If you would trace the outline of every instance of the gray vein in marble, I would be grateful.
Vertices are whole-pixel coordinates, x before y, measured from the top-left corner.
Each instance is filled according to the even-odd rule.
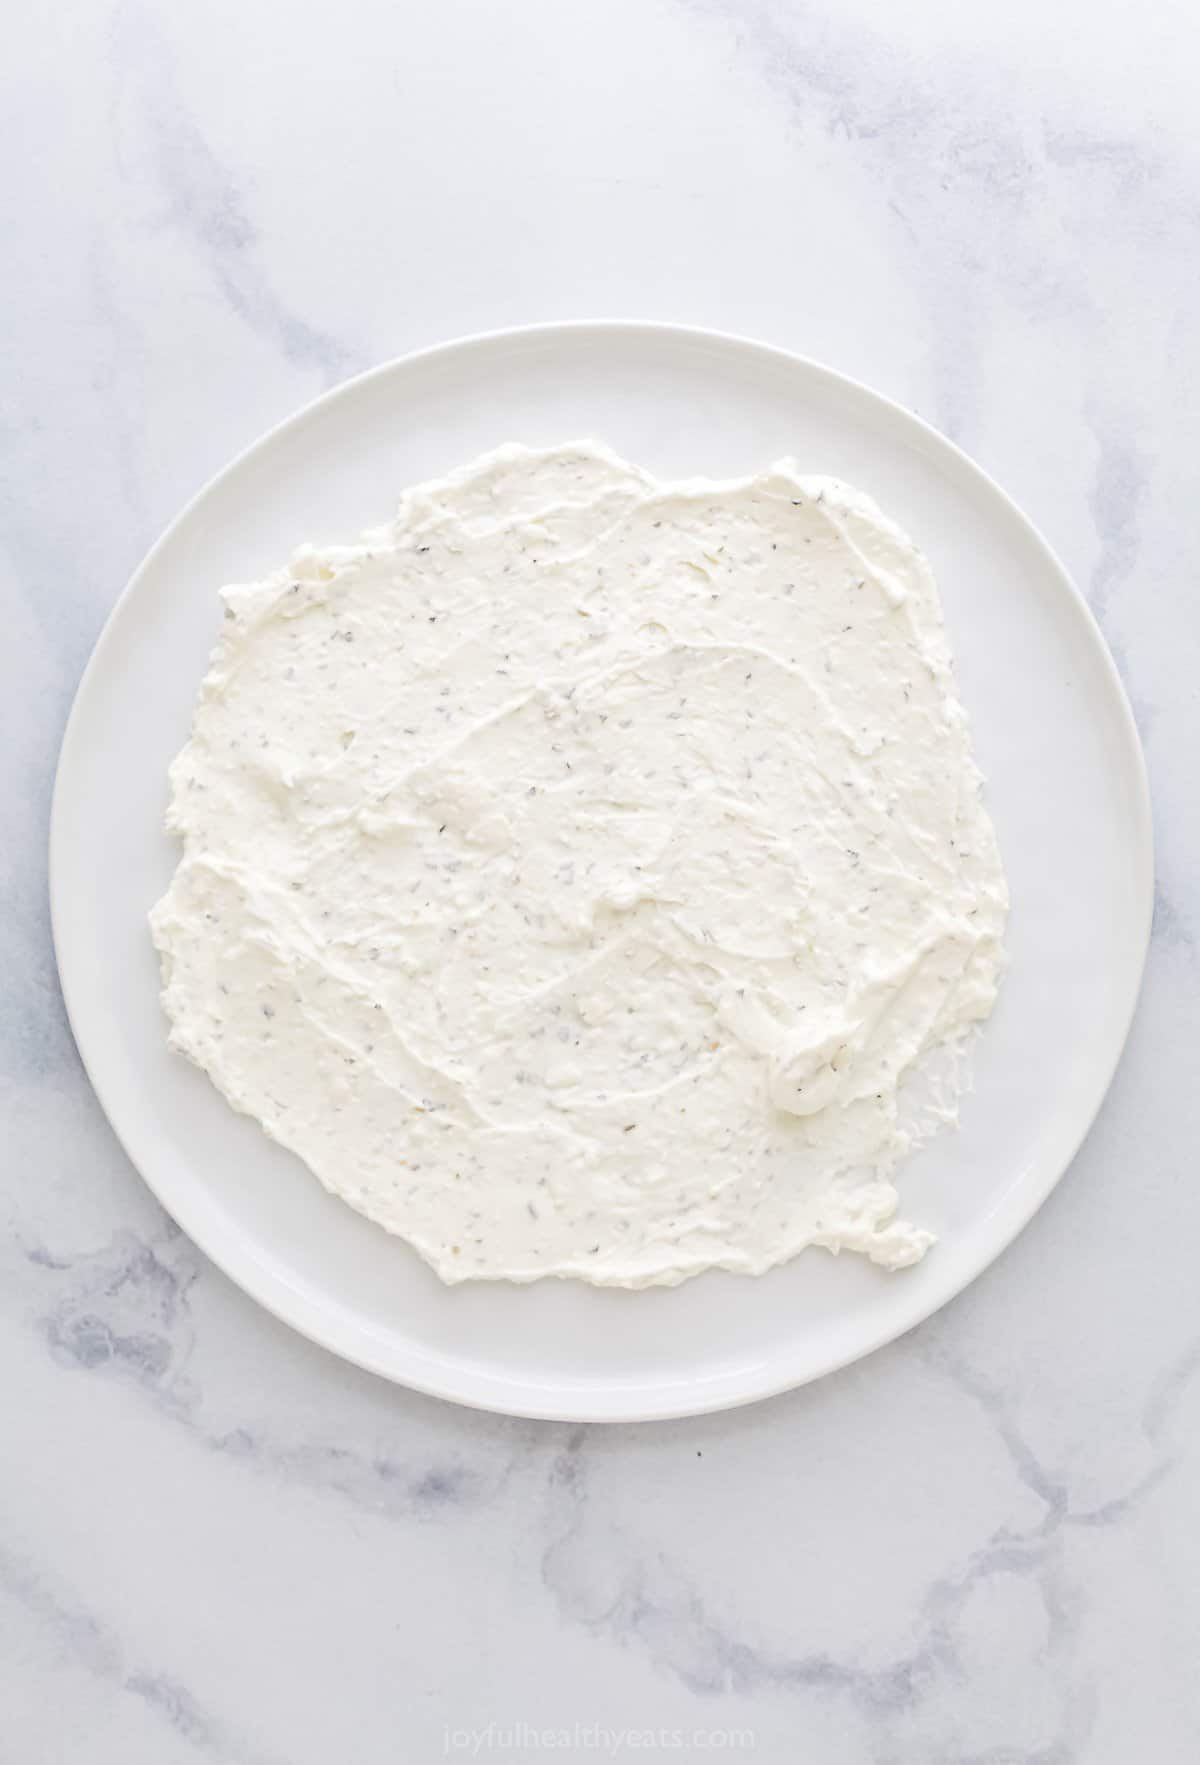
[[[1047,1539],[1064,1527],[1102,1528],[1126,1520],[1177,1466],[1177,1457],[1164,1449],[1163,1440],[1171,1417],[1200,1366],[1200,1344],[1192,1346],[1156,1387],[1142,1415],[1142,1428],[1148,1442],[1160,1452],[1159,1460],[1126,1491],[1092,1508],[1074,1507],[1068,1484],[1045,1469],[1013,1420],[1013,1395],[1001,1389],[936,1340],[946,1329],[944,1322],[936,1318],[915,1334],[914,1347],[926,1364],[942,1374],[979,1405],[1003,1443],[1018,1477],[1044,1504],[1047,1512],[1032,1534],[997,1534],[997,1541],[1012,1539],[1021,1544]]]
[[[3,1008],[4,1035],[0,1043],[0,1073],[7,1083],[22,1082],[45,1083],[53,1076],[81,1069],[58,984],[45,900],[16,880],[0,876],[0,962],[3,966],[6,996]],[[35,858],[28,868],[44,875],[44,863]]]
[[[0,1009],[0,1079],[44,1084],[51,1076],[80,1069],[62,1001],[51,939],[47,881],[46,830],[59,731],[76,684],[75,669],[94,633],[62,630],[71,623],[49,589],[51,583],[70,582],[77,569],[63,548],[39,530],[35,512],[20,495],[4,493],[3,479],[10,460],[0,458],[0,610],[13,654],[20,652],[27,684],[36,690],[39,710],[50,715],[50,741],[23,716],[17,692],[0,693],[0,746],[9,766],[4,838],[0,843],[0,970],[5,978]],[[26,651],[35,649],[41,636],[54,653],[52,661]]]
[[[1042,1537],[1056,1528],[1068,1513],[1069,1493],[1066,1485],[1044,1468],[1012,1419],[1007,1395],[959,1356],[952,1353],[939,1338],[941,1332],[936,1329],[917,1332],[913,1342],[914,1351],[926,1364],[948,1379],[980,1408],[999,1437],[1019,1479],[1044,1505],[1046,1512],[1037,1534]]]
[[[921,1358],[979,1408],[999,1437],[1016,1477],[1045,1508],[1038,1526],[1024,1535],[1001,1529],[954,1571],[931,1582],[915,1617],[913,1643],[880,1668],[830,1653],[791,1654],[750,1644],[729,1630],[666,1556],[643,1562],[632,1549],[620,1557],[615,1589],[596,1585],[596,1557],[587,1544],[589,1429],[543,1431],[539,1443],[555,1453],[549,1480],[542,1580],[562,1615],[592,1633],[641,1650],[659,1667],[700,1696],[776,1691],[842,1697],[865,1718],[886,1728],[962,1678],[957,1628],[972,1593],[994,1575],[1029,1579],[1042,1602],[1051,1651],[1069,1650],[1078,1619],[1061,1557],[1065,1527],[1096,1530],[1126,1521],[1175,1466],[1163,1443],[1172,1416],[1200,1366],[1200,1346],[1192,1346],[1146,1405],[1145,1432],[1162,1457],[1132,1489],[1093,1509],[1074,1509],[1067,1481],[1047,1470],[1014,1420],[1012,1398],[939,1340],[937,1320],[911,1340]],[[147,1394],[164,1413],[185,1425],[201,1445],[291,1484],[337,1497],[384,1518],[429,1519],[447,1510],[462,1513],[496,1501],[515,1463],[490,1476],[460,1456],[413,1463],[400,1454],[365,1455],[324,1441],[282,1442],[246,1427],[216,1432],[204,1423],[188,1365],[192,1343],[189,1297],[203,1260],[178,1230],[167,1223],[154,1243],[123,1232],[103,1252],[67,1257],[40,1245],[27,1249],[27,1259],[44,1277],[62,1279],[66,1291],[41,1325],[51,1354],[62,1367],[119,1378]],[[1063,1689],[1062,1744],[1025,1757],[1071,1760],[1087,1737],[1087,1686]],[[158,1701],[189,1738],[203,1739],[206,1729],[182,1692],[161,1676],[135,1675],[131,1690],[156,1685]],[[97,1627],[82,1623],[80,1647],[96,1648]],[[522,1425],[500,1423],[507,1438],[520,1444]],[[958,1761],[1004,1754],[946,1754]]]
[[[279,349],[290,364],[315,370],[328,386],[367,365],[353,348],[302,318],[274,289],[262,265],[262,241],[234,172],[223,165],[183,100],[176,68],[156,19],[138,5],[125,5],[114,20],[114,48],[120,83],[132,100],[137,136],[163,204],[159,223],[177,229],[199,250],[214,282],[231,309],[255,333]]]
[[[994,1547],[977,1555],[961,1576],[936,1582],[927,1597],[916,1624],[921,1641],[883,1668],[875,1669],[822,1652],[793,1656],[751,1645],[731,1634],[708,1610],[680,1570],[664,1558],[629,1562],[615,1592],[597,1601],[590,1581],[588,1552],[578,1549],[587,1513],[586,1430],[576,1430],[550,1469],[548,1523],[552,1536],[543,1559],[543,1580],[566,1617],[623,1645],[643,1648],[659,1669],[673,1674],[693,1691],[710,1696],[731,1692],[745,1696],[765,1689],[843,1696],[863,1715],[876,1722],[904,1714],[927,1697],[940,1676],[958,1671],[952,1633],[955,1614],[979,1578],[1007,1569],[1021,1572],[1039,1560],[1035,1548]]]
[[[220,1453],[248,1463],[253,1469],[313,1491],[333,1493],[360,1510],[388,1519],[440,1520],[450,1514],[465,1515],[493,1506],[508,1481],[506,1470],[492,1476],[478,1466],[455,1459],[440,1459],[432,1464],[407,1461],[404,1457],[383,1452],[370,1456],[324,1442],[281,1444],[250,1428],[238,1428],[220,1436],[205,1436],[205,1443]]]
[[[1192,955],[1195,950],[1195,939],[1191,929],[1178,908],[1166,892],[1164,884],[1158,879],[1155,890],[1152,935],[1153,942],[1174,949],[1183,949]]]
[[[55,1307],[40,1316],[39,1327],[54,1360],[63,1368],[131,1383],[148,1395],[159,1410],[184,1425],[199,1445],[290,1485],[336,1496],[360,1510],[387,1518],[436,1520],[452,1513],[463,1515],[491,1506],[502,1495],[518,1459],[507,1454],[498,1468],[471,1461],[459,1452],[406,1456],[402,1447],[365,1454],[322,1439],[280,1440],[265,1429],[245,1425],[215,1430],[203,1419],[201,1391],[189,1368],[195,1340],[189,1293],[206,1265],[201,1254],[165,1215],[154,1243],[120,1230],[103,1250],[76,1256],[57,1255],[41,1244],[26,1247],[27,1262],[59,1280],[64,1290]],[[532,1425],[497,1422],[497,1427],[518,1443],[533,1439]]]
[[[1200,1370],[1200,1337],[1190,1343],[1157,1381],[1147,1401],[1143,1414],[1143,1425],[1149,1438],[1158,1446],[1168,1432],[1175,1414]]]
[[[1144,143],[1085,129],[1077,125],[1069,128],[1049,124],[1043,132],[1043,147],[1047,158],[1056,165],[1070,168],[1081,166],[1099,169],[1115,180],[1125,195],[1136,197],[1161,172],[1158,163],[1149,153]]]
[[[122,298],[119,275],[110,244],[99,228],[87,254],[87,278],[91,295],[91,306],[105,347],[97,351],[94,373],[95,390],[121,415],[131,384],[143,398],[146,377],[145,340],[132,318],[130,304]],[[142,462],[151,439],[143,422],[116,421],[110,429],[111,443],[117,463],[117,478],[125,508],[143,531],[149,523],[142,480]]]
[[[158,1405],[184,1417],[194,1405],[197,1393],[185,1370],[193,1336],[186,1297],[200,1270],[199,1256],[177,1227],[166,1224],[158,1247],[142,1241],[128,1230],[118,1231],[103,1251],[77,1257],[61,1258],[39,1245],[26,1252],[39,1268],[67,1277],[67,1290],[52,1311],[42,1317],[40,1325],[52,1357],[62,1366],[93,1372],[101,1370],[131,1378],[152,1392]]]
[[[1092,572],[1089,600],[1097,620],[1105,626],[1115,593],[1129,582],[1138,562],[1141,540],[1141,513],[1149,489],[1150,467],[1135,437],[1134,423],[1127,413],[1107,411],[1093,415],[1092,428],[1098,457],[1087,503],[1101,543],[1100,555]],[[1111,648],[1112,633],[1105,631]]]
[[[680,1568],[662,1556],[646,1561],[629,1549],[615,1584],[599,1582],[596,1553],[587,1546],[589,1429],[572,1430],[549,1468],[546,1526],[550,1534],[542,1565],[544,1583],[563,1614],[592,1633],[644,1651],[655,1665],[701,1695],[750,1694],[767,1689],[841,1696],[882,1730],[963,1679],[965,1671],[957,1635],[965,1605],[980,1586],[995,1576],[1018,1576],[1035,1587],[1045,1615],[1049,1663],[1070,1654],[1082,1619],[1078,1593],[1068,1576],[1063,1550],[1067,1527],[1095,1531],[1129,1521],[1176,1466],[1177,1458],[1162,1447],[1170,1418],[1200,1367],[1200,1344],[1194,1345],[1158,1387],[1144,1413],[1145,1434],[1162,1455],[1150,1471],[1119,1496],[1092,1508],[1073,1507],[1068,1481],[1047,1470],[1014,1419],[1012,1397],[940,1342],[929,1325],[910,1339],[921,1359],[976,1404],[1001,1441],[1018,1481],[1040,1501],[1045,1512],[1036,1526],[1024,1535],[1003,1527],[956,1569],[930,1583],[914,1619],[914,1644],[882,1667],[866,1667],[853,1658],[820,1653],[795,1656],[750,1644],[734,1635],[711,1614]],[[957,1750],[921,1756],[959,1765],[1009,1758],[1060,1765],[1084,1760],[1095,1713],[1094,1689],[1058,1670],[1061,1733],[1053,1743],[1034,1752]],[[886,1732],[880,1734],[879,1761],[893,1757]]]
[[[902,225],[928,311],[930,368],[937,387],[933,416],[944,432],[966,445],[979,425],[983,401],[984,326],[999,298],[1036,321],[1089,317],[1102,326],[1108,320],[1089,281],[1080,275],[1072,224],[1079,184],[1098,195],[1112,233],[1134,252],[1149,227],[1168,249],[1192,238],[1200,218],[1200,197],[1189,167],[1135,140],[1093,128],[1072,112],[1072,90],[1062,87],[1062,116],[1032,112],[988,59],[959,57],[934,69],[900,56],[883,14],[874,30],[795,0],[685,0],[691,12],[732,26],[738,52],[751,57],[761,77],[792,112],[798,130],[813,126],[846,145],[885,195],[885,205]],[[1104,338],[1099,335],[1096,382],[1129,385],[1126,375],[1106,371]],[[1048,248],[1038,215],[1052,220],[1054,245]]]
[[[730,20],[765,80],[794,112],[798,128],[813,124],[846,143],[871,169],[916,255],[930,256],[937,273],[923,279],[930,315],[928,346],[937,389],[935,418],[946,434],[961,442],[976,425],[983,393],[981,327],[993,275],[1003,276],[1041,311],[1064,292],[1043,286],[1042,266],[1021,249],[1019,223],[1029,201],[1037,169],[1009,114],[998,114],[990,96],[967,70],[953,88],[932,88],[929,76],[899,62],[887,35],[834,24],[811,7],[755,0],[732,9],[722,0],[688,0],[694,12]],[[1001,255],[971,222],[985,198],[993,225],[1014,248]],[[957,251],[945,250],[947,206],[961,208],[967,226],[953,230]]]
[[[138,1700],[201,1753],[233,1765],[281,1765],[277,1755],[268,1755],[246,1744],[227,1724],[204,1709],[186,1688],[170,1675],[143,1663],[130,1664],[119,1636],[91,1612],[65,1599],[27,1559],[0,1544],[0,1591],[24,1608],[29,1617],[76,1665]]]

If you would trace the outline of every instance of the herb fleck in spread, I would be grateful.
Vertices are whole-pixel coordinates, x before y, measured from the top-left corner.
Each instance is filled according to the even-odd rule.
[[[303,550],[275,577],[223,591],[225,614],[188,743],[173,765],[169,826],[184,842],[180,866],[152,917],[173,1044],[351,1205],[412,1244],[446,1281],[564,1275],[609,1285],[671,1284],[712,1267],[756,1275],[815,1243],[900,1268],[925,1253],[931,1233],[897,1218],[896,1166],[919,1135],[952,1116],[960,1053],[997,994],[1008,891],[955,687],[936,588],[925,559],[866,496],[783,463],[753,479],[660,484],[593,443],[536,452],[512,445],[404,496],[396,521],[352,546]]]

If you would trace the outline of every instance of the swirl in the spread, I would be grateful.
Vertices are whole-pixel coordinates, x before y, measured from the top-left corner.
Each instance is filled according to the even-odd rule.
[[[864,495],[783,463],[753,479],[660,484],[590,443],[540,452],[508,446],[446,479],[406,493],[396,522],[351,547],[304,550],[268,580],[224,590],[225,621],[187,744],[173,766],[169,827],[183,839],[183,858],[152,919],[173,1043],[349,1204],[409,1242],[447,1280],[568,1276],[610,1285],[670,1284],[712,1267],[757,1274],[815,1243],[897,1268],[921,1257],[932,1235],[898,1219],[893,1171],[922,1125],[906,1084],[989,1014],[996,994],[1008,893],[954,683],[935,584],[921,553]]]

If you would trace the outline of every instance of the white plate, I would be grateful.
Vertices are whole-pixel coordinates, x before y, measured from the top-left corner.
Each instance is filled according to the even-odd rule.
[[[1028,1221],[1074,1154],[1103,1097],[1128,1029],[1144,961],[1152,892],[1151,836],[1144,768],[1134,726],[1111,661],[1085,605],[1041,539],[1005,495],[953,446],[897,406],[820,366],[753,343],[665,326],[600,323],[541,327],[465,340],[382,367],[319,400],[235,460],[177,519],[137,572],[105,628],[82,682],[64,740],[52,817],[51,884],[54,936],[70,1019],[92,1082],[124,1147],[165,1206],[216,1264],[276,1315],[348,1359],[424,1391],[503,1412],[574,1419],[639,1419],[708,1411],[793,1387],[857,1358],[924,1319],[982,1270]],[[167,764],[182,744],[218,621],[217,586],[267,573],[302,540],[341,542],[390,516],[401,488],[509,439],[544,445],[584,435],[602,438],[625,456],[665,476],[744,474],[792,453],[803,470],[838,475],[870,492],[926,549],[935,568],[1011,886],[1010,968],[998,1008],[981,1039],[959,1132],[942,1135],[900,1172],[905,1215],[935,1228],[941,1241],[918,1268],[889,1276],[857,1259],[811,1251],[759,1281],[712,1273],[674,1290],[596,1291],[571,1283],[443,1287],[415,1254],[327,1194],[298,1161],[230,1110],[198,1070],[168,1052],[145,913],[169,880],[177,850],[162,830]]]

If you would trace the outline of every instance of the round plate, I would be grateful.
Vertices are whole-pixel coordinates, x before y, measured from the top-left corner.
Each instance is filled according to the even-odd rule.
[[[1144,767],[1131,715],[1097,626],[1048,547],[1005,495],[956,448],[895,404],[820,366],[753,342],[660,325],[593,323],[538,327],[464,340],[381,367],[327,395],[256,444],[198,495],[148,555],[113,612],[84,675],[63,743],[52,816],[51,889],[55,943],[70,1020],[95,1090],[126,1150],[166,1208],[224,1271],[277,1316],[348,1359],[418,1389],[477,1406],[536,1417],[627,1420],[710,1411],[794,1387],[863,1355],[924,1319],[981,1271],[1028,1221],[1073,1156],[1102,1099],[1126,1035],[1143,967],[1152,895],[1151,835]],[[217,586],[266,574],[303,541],[341,542],[390,516],[402,488],[510,439],[541,445],[595,436],[658,475],[744,475],[790,453],[805,471],[838,475],[872,494],[925,548],[935,569],[1011,888],[1010,966],[998,1007],[979,1040],[959,1130],[940,1135],[899,1173],[905,1214],[940,1237],[920,1267],[894,1274],[813,1249],[758,1281],[713,1272],[672,1290],[600,1291],[569,1282],[443,1286],[415,1254],[326,1193],[297,1160],[228,1108],[198,1069],[168,1051],[146,914],[172,874],[178,850],[162,829],[168,763],[183,743],[218,622]]]

